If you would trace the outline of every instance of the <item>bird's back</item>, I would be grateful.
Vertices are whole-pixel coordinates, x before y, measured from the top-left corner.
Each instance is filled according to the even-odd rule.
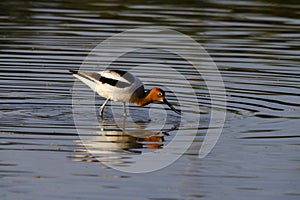
[[[128,72],[120,70],[107,70],[100,72],[77,71],[69,70],[73,75],[89,86],[92,90],[96,92],[101,96],[108,98],[115,101],[129,102],[132,95],[137,91],[145,91],[142,82],[135,76]]]

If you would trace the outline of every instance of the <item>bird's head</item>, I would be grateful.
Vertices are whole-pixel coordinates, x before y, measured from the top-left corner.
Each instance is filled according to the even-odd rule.
[[[165,93],[162,89],[155,87],[151,89],[148,95],[148,97],[149,97],[151,101],[157,101],[162,102],[168,105],[170,108],[172,110],[178,114],[182,114],[180,113],[182,112],[176,109],[167,101],[165,97]]]

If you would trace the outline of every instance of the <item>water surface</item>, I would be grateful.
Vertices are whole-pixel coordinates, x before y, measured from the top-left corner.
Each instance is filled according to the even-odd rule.
[[[1,28],[0,61],[0,110],[1,140],[0,175],[0,199],[132,199],[132,194],[137,199],[234,199],[239,196],[245,199],[299,199],[299,191],[299,99],[300,78],[299,57],[300,42],[299,25],[299,12],[300,4],[293,1],[240,1],[207,1],[203,2],[191,1],[165,1],[165,3],[151,2],[142,3],[133,1],[86,1],[82,2],[64,1],[13,1],[1,1],[2,13],[0,19]],[[221,137],[214,149],[205,159],[198,159],[198,152],[206,132],[210,114],[210,100],[204,80],[188,68],[187,64],[170,54],[157,58],[158,52],[133,53],[116,61],[114,66],[124,69],[143,64],[153,64],[135,72],[142,79],[147,80],[146,87],[165,85],[178,87],[177,95],[184,99],[187,105],[183,109],[188,110],[190,96],[185,91],[180,82],[172,82],[163,68],[155,67],[161,64],[167,64],[188,74],[193,81],[201,108],[201,123],[192,129],[198,131],[193,144],[185,154],[169,167],[149,174],[132,174],[120,172],[108,167],[86,151],[80,140],[74,124],[72,112],[72,91],[74,78],[68,73],[67,69],[78,69],[88,53],[100,42],[117,33],[141,26],[165,26],[188,35],[204,46],[217,65],[223,77],[227,93],[227,118]],[[131,136],[122,136],[111,119],[108,108],[105,124],[108,140],[101,138],[94,139],[104,147],[120,139],[124,156],[163,148],[171,141],[176,131],[176,117],[171,112],[165,128],[151,141],[139,141]],[[146,126],[149,107],[137,108],[130,106],[130,113],[136,116],[136,120],[141,118],[140,127]],[[129,156],[124,159],[114,159],[118,165],[127,163]],[[160,75],[158,80],[148,74],[155,70]],[[154,114],[162,109],[161,104],[151,108]],[[170,101],[176,103],[175,95],[168,91]],[[101,105],[103,98],[96,97],[97,106]],[[121,150],[111,148],[109,153]],[[154,131],[159,128],[150,126]],[[83,91],[89,90],[83,87]]]

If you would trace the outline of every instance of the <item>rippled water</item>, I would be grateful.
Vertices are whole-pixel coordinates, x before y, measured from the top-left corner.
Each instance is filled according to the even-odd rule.
[[[0,199],[121,199],[132,199],[132,194],[137,199],[214,199],[243,197],[243,199],[298,199],[300,195],[299,190],[299,120],[300,56],[299,10],[300,5],[294,1],[208,1],[204,2],[184,1],[159,3],[155,2],[146,3],[113,1],[2,1],[0,58],[1,149],[0,166]],[[141,26],[162,26],[179,31],[192,37],[206,49],[218,67],[223,78],[227,94],[227,114],[225,126],[218,142],[212,152],[203,159],[198,159],[198,152],[207,131],[211,110],[210,98],[203,78],[190,69],[187,63],[172,54],[153,51],[133,52],[115,61],[112,66],[128,70],[133,66],[142,66],[134,71],[145,83],[147,89],[153,86],[164,86],[171,102],[175,104],[180,99],[185,103],[179,107],[187,113],[193,105],[189,100],[191,96],[182,86],[183,82],[172,80],[162,65],[172,66],[187,76],[195,89],[200,106],[201,116],[199,126],[192,126],[182,134],[189,139],[191,129],[197,132],[192,145],[184,155],[167,168],[148,174],[134,174],[119,172],[98,161],[110,161],[117,166],[131,164],[130,156],[163,149],[171,142],[178,130],[176,114],[168,111],[168,118],[162,131],[150,137],[136,138],[134,134],[124,134],[111,118],[111,109],[107,108],[102,127],[106,130],[93,130],[87,139],[89,143],[99,154],[95,155],[89,154],[81,142],[73,120],[72,101],[74,78],[68,73],[68,69],[78,69],[89,52],[100,42],[117,33]],[[161,129],[154,126],[164,118],[161,114],[164,110],[162,105],[148,106],[144,108],[137,108],[131,105],[129,111],[139,128],[147,127],[144,134]],[[96,105],[100,106],[104,99],[96,96]],[[82,86],[81,91],[88,95],[88,88]],[[121,110],[121,105],[114,102],[114,108]],[[148,121],[148,110],[154,123]],[[122,159],[111,154],[116,151]],[[177,88],[176,92],[170,91],[170,87]],[[153,78],[153,70],[159,78]],[[220,105],[219,110],[226,109]],[[130,130],[136,127],[136,123]]]

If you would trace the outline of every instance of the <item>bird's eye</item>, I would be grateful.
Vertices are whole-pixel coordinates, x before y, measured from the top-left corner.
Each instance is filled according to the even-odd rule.
[[[162,96],[162,93],[160,92],[158,92],[158,96]]]

